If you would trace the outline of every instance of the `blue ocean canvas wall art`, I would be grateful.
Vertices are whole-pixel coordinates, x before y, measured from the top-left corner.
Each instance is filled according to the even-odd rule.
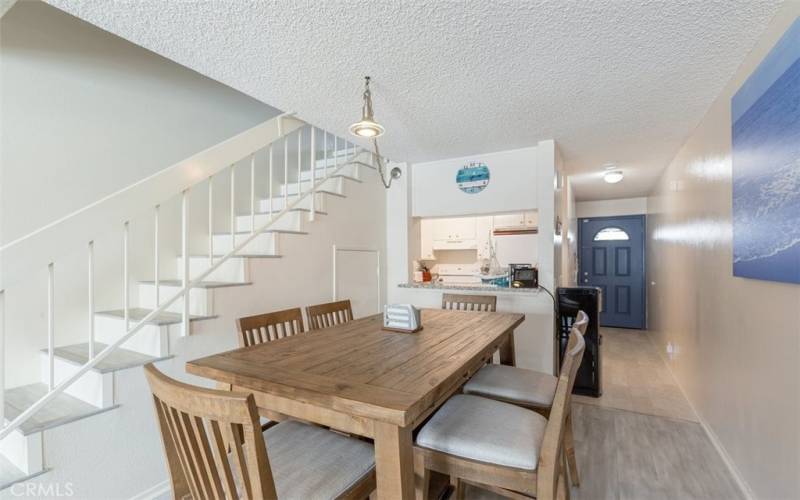
[[[791,26],[768,55],[732,98],[733,228],[733,272],[734,276],[800,284],[800,18]]]

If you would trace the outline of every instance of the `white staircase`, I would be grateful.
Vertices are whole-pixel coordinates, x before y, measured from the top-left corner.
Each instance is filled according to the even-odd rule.
[[[36,382],[0,391],[3,427],[0,431],[0,490],[48,471],[45,442],[47,430],[116,409],[114,373],[170,358],[171,340],[191,334],[191,324],[214,318],[214,294],[221,289],[250,286],[249,259],[278,259],[282,238],[301,238],[314,228],[308,223],[325,219],[328,196],[345,197],[347,182],[361,182],[361,168],[369,166],[370,154],[345,143],[345,149],[318,151],[314,138],[322,132],[298,120],[283,116],[264,124],[167,170],[180,170],[191,163],[191,184],[179,173],[167,172],[150,180],[152,190],[162,190],[166,179],[176,187],[169,195],[183,197],[181,233],[183,245],[172,263],[159,263],[158,242],[155,249],[155,269],[161,269],[142,280],[128,282],[129,268],[127,253],[123,259],[125,282],[129,293],[117,309],[95,310],[91,299],[92,329],[84,342],[60,345],[52,325],[48,332],[48,346],[39,352],[40,378]],[[234,162],[277,144],[276,151],[288,149],[284,142],[309,131],[314,159],[289,167],[287,158],[282,165],[269,164],[270,191],[259,197],[255,194],[255,162],[250,162],[250,193],[239,193],[232,188],[230,205],[214,207],[210,183],[230,169],[230,184],[234,183]],[[187,192],[201,182],[209,184],[209,226],[203,237],[208,240],[208,247],[201,252],[189,247]],[[35,244],[41,237],[39,232],[0,248],[0,255],[35,260],[16,247]],[[126,210],[142,212],[142,204],[114,198],[89,210],[121,213]],[[77,227],[101,216],[80,211],[58,224]],[[2,305],[15,290],[7,281],[0,284],[0,316],[6,317]],[[58,269],[58,259],[48,255],[39,257],[39,263],[48,266],[51,282]],[[230,218],[227,227],[214,228],[215,208]],[[243,214],[233,209],[242,195],[252,209]],[[124,227],[127,252],[128,217],[114,219],[116,227]],[[273,176],[282,171],[293,174],[273,185]],[[53,320],[55,296],[51,293],[47,314]],[[149,198],[151,207],[168,201],[163,197]],[[206,175],[197,183],[197,166],[203,165]],[[45,229],[58,235],[66,233],[55,226]],[[145,185],[130,188],[149,195]],[[93,246],[89,244],[89,260],[93,263]],[[0,321],[0,343],[6,334]],[[130,191],[119,193],[119,198],[130,197]],[[90,279],[90,296],[95,285]],[[159,228],[157,207],[155,228]],[[4,385],[0,374],[0,390]]]

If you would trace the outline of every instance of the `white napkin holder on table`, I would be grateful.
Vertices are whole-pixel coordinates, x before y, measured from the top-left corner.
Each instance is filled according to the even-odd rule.
[[[384,306],[383,321],[383,329],[386,330],[405,333],[414,333],[422,330],[420,311],[411,304],[388,304]]]

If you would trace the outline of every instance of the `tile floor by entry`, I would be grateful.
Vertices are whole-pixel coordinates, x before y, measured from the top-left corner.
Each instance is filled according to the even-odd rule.
[[[601,332],[603,339],[601,346],[602,366],[602,396],[598,398],[577,395],[573,397],[573,402],[631,411],[646,414],[698,422],[697,417],[675,381],[651,339],[647,331],[610,328],[602,328]]]

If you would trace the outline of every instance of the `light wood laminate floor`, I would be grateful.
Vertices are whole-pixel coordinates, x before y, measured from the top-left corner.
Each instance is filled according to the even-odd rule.
[[[733,500],[743,498],[729,471],[699,423],[697,418],[646,331],[603,328],[603,397],[573,396],[573,405],[577,458],[582,485],[572,489],[572,500]],[[487,491],[472,487],[466,493],[467,500],[493,500],[502,498]]]

